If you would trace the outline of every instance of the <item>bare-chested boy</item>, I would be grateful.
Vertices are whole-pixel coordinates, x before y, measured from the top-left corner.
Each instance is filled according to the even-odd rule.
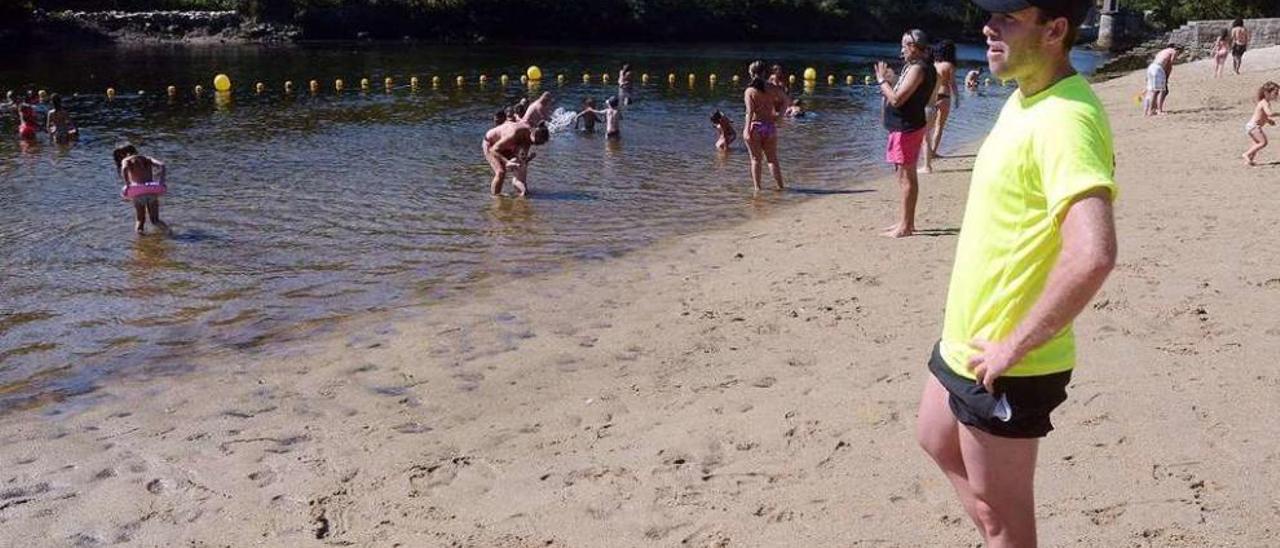
[[[549,138],[549,130],[544,122],[534,127],[522,122],[508,122],[500,126],[490,129],[486,134],[482,143],[482,149],[486,159],[494,170],[494,176],[490,189],[495,196],[501,194],[504,181],[509,169],[513,170],[513,183],[519,196],[524,196],[528,193],[527,180],[528,165],[536,155],[530,152],[531,146],[545,144]]]
[[[717,132],[718,138],[715,146],[718,150],[727,151],[729,147],[736,138],[736,133],[734,128],[728,117],[723,114],[720,110],[716,110],[711,115],[710,120]]]

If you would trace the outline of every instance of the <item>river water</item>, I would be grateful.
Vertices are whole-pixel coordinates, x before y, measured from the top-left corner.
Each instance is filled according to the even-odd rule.
[[[179,369],[190,356],[211,351],[253,352],[286,333],[380,310],[418,309],[496,278],[530,274],[627,252],[664,238],[760,215],[797,200],[847,190],[885,173],[879,97],[873,87],[844,85],[845,74],[862,80],[875,60],[896,57],[897,44],[744,45],[481,48],[331,44],[284,47],[125,47],[0,55],[0,88],[60,91],[84,136],[72,146],[19,145],[11,115],[0,126],[0,186],[5,194],[0,232],[0,412],[89,392],[112,374]],[[556,133],[532,166],[530,199],[489,197],[489,170],[478,149],[493,112],[530,91],[517,78],[530,63],[546,72],[541,89],[556,94],[560,108],[575,109],[588,95],[600,101],[617,91],[598,77],[624,62],[633,65],[637,85],[618,142],[568,131]],[[741,128],[741,88],[730,79],[756,57],[781,62],[796,73],[811,65],[820,73],[819,84],[802,92],[814,116],[783,125],[781,153],[792,191],[752,198],[744,148],[718,155],[708,114],[719,107]],[[162,216],[175,229],[171,237],[132,234],[132,208],[120,199],[110,150],[126,140],[169,164],[170,193],[163,198]],[[966,96],[950,123],[948,142],[972,141],[988,129],[1009,89],[995,85]],[[230,74],[235,86],[229,99],[192,94],[197,83],[209,90],[214,73]],[[981,49],[961,47],[962,69],[984,68]],[[1081,53],[1076,64],[1088,72],[1097,60]],[[306,92],[311,79],[321,81],[320,94]],[[332,81],[343,78],[348,90],[336,94]],[[360,78],[372,80],[370,92],[360,91]],[[165,97],[169,84],[180,88],[176,98]],[[282,92],[286,79],[295,83],[293,95]],[[417,91],[407,86],[412,75],[421,78]],[[679,74],[676,86],[667,85],[667,73]],[[390,93],[382,87],[386,76],[395,79]],[[481,73],[491,76],[485,87],[475,83]],[[114,100],[104,97],[107,86],[118,90]],[[651,74],[651,84],[639,85],[641,73]]]

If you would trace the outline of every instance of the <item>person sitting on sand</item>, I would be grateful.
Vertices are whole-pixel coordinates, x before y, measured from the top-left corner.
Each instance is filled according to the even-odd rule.
[[[603,116],[606,111],[596,110],[596,102],[594,98],[587,98],[584,102],[583,110],[578,113],[574,119],[574,128],[577,129],[579,122],[582,121],[584,131],[588,133],[594,133],[596,124],[600,121],[602,114]]]
[[[1174,62],[1182,46],[1171,43],[1157,53],[1147,70],[1147,93],[1144,104],[1144,112],[1147,116],[1165,114],[1164,105],[1169,92],[1168,85],[1168,80],[1171,75]]]
[[[55,143],[64,144],[78,137],[78,129],[63,107],[62,100],[60,94],[55,93],[49,96],[51,107],[47,116],[47,129]]]
[[[531,127],[535,127],[544,122],[550,120],[551,108],[553,101],[550,92],[544,92],[538,99],[529,104],[523,115],[521,121]]]
[[[1235,19],[1230,30],[1231,44],[1231,53],[1233,60],[1233,70],[1235,74],[1239,75],[1243,56],[1247,49],[1251,39],[1251,34],[1245,26],[1242,19]]]
[[[603,112],[606,124],[606,137],[609,139],[620,139],[620,126],[622,117],[622,113],[618,109],[619,105],[619,101],[617,97],[610,97],[606,102],[606,108]]]
[[[126,186],[122,190],[122,195],[128,195],[129,187],[142,186],[153,186],[166,187],[166,165],[157,159],[141,155],[133,145],[127,144],[114,149],[113,156],[117,171]],[[167,233],[170,229],[159,217],[160,204],[159,193],[147,193],[134,196],[131,200],[135,210],[135,229],[138,234],[144,233],[145,223],[148,218],[160,230]]]
[[[1254,166],[1257,153],[1268,145],[1268,139],[1263,128],[1268,125],[1276,125],[1270,103],[1277,98],[1277,94],[1280,93],[1280,85],[1268,80],[1258,91],[1256,96],[1257,100],[1253,114],[1249,122],[1245,125],[1246,133],[1254,143],[1250,147],[1242,156],[1248,165]]]
[[[513,171],[513,183],[519,196],[525,196],[528,192],[528,165],[537,156],[529,150],[534,145],[542,145],[548,141],[550,134],[545,122],[534,127],[522,122],[507,122],[500,126],[490,129],[483,138],[482,150],[485,157],[494,171],[494,177],[491,184],[491,193],[500,196],[509,169]]]
[[[806,114],[802,100],[798,98],[793,100],[790,106],[785,110],[784,116],[790,118],[803,118]]]
[[[717,132],[716,148],[721,151],[727,151],[732,143],[736,138],[735,130],[727,116],[717,109],[710,115],[710,120]]]
[[[1220,78],[1231,48],[1230,45],[1231,42],[1229,30],[1224,29],[1217,38],[1211,50],[1211,54],[1215,62],[1214,75],[1215,78]]]

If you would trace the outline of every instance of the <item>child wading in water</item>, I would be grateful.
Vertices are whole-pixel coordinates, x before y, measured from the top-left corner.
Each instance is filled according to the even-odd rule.
[[[116,166],[121,177],[125,184],[121,191],[123,197],[131,200],[135,208],[136,218],[135,230],[139,233],[144,233],[145,220],[149,217],[153,225],[167,233],[170,229],[159,217],[159,196],[165,192],[166,169],[164,163],[152,158],[140,155],[133,145],[124,145],[115,149],[113,154]]]
[[[606,102],[606,109],[604,112],[606,124],[606,136],[610,139],[620,139],[620,132],[621,112],[617,110],[619,103],[617,97],[610,97]]]
[[[715,110],[710,117],[710,121],[716,128],[718,139],[715,146],[718,150],[727,151],[729,147],[736,138],[736,133],[729,119],[719,110]]]
[[[1280,92],[1280,85],[1274,82],[1268,81],[1258,90],[1256,107],[1250,121],[1245,125],[1246,132],[1253,142],[1249,149],[1242,156],[1248,165],[1256,165],[1255,160],[1257,153],[1268,145],[1268,140],[1264,131],[1265,125],[1276,125],[1269,101],[1275,100]]]
[[[59,94],[55,93],[50,96],[50,102],[52,106],[48,113],[47,120],[47,129],[55,142],[59,144],[65,144],[78,137],[78,130],[74,123],[67,114],[62,104],[62,100]]]
[[[596,103],[594,98],[587,98],[584,102],[583,110],[576,115],[574,121],[574,127],[577,128],[580,120],[583,124],[584,130],[589,133],[594,133],[596,124],[600,121],[600,117],[605,111],[596,110]]]

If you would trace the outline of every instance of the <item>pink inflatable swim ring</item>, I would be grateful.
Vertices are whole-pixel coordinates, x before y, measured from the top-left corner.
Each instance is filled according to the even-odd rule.
[[[151,181],[146,183],[132,184],[122,187],[121,194],[124,199],[132,199],[144,196],[153,195],[158,196],[167,192],[167,186],[161,182]]]

